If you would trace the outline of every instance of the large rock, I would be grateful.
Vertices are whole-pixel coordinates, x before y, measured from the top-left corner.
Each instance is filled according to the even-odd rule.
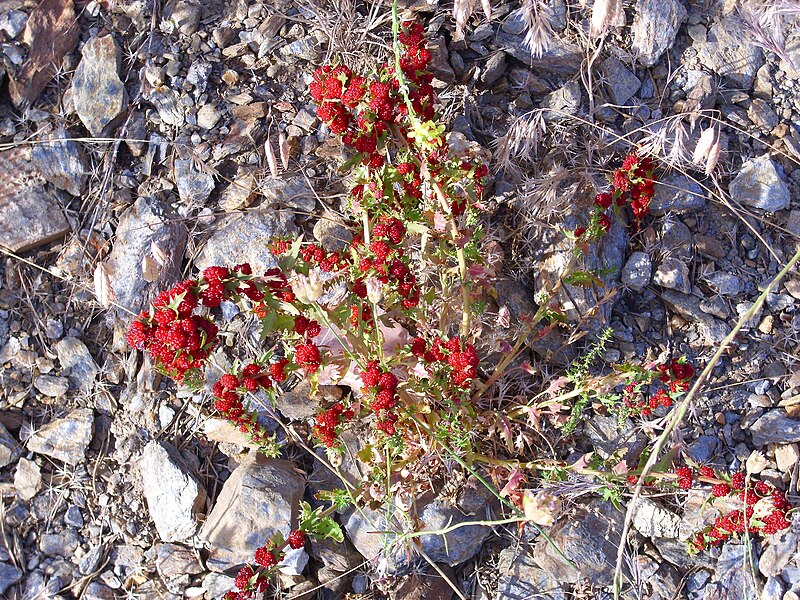
[[[106,262],[116,303],[129,311],[137,313],[149,305],[157,293],[169,287],[176,282],[185,248],[187,236],[186,230],[168,204],[153,197],[139,197],[134,205],[123,213],[118,224],[114,246]],[[143,273],[145,259],[158,265],[157,275],[146,280]],[[120,309],[117,314],[126,322],[130,320],[130,313]]]
[[[615,105],[624,105],[634,96],[641,86],[640,80],[617,58],[612,56],[601,63],[600,68],[604,75],[611,99]]]
[[[213,177],[205,171],[191,159],[176,159],[174,162],[174,177],[180,199],[184,202],[194,204],[202,204],[214,190],[215,185]]]
[[[550,574],[538,566],[531,555],[512,547],[504,550],[500,553],[499,562],[497,569],[499,577],[497,600],[526,600],[534,598],[541,600],[567,600],[567,595],[556,580],[552,579]]]
[[[567,40],[566,36],[556,35],[551,37],[550,42],[539,57],[533,55],[524,40],[528,30],[524,9],[520,8],[510,13],[503,22],[495,37],[495,43],[508,54],[528,65],[536,71],[544,71],[569,78],[575,75],[579,71],[583,58],[581,49]]]
[[[87,449],[92,439],[94,419],[93,411],[89,408],[81,408],[70,411],[66,416],[51,421],[32,435],[27,441],[28,450],[51,457],[69,464],[77,464],[83,460]]]
[[[752,434],[753,445],[757,447],[762,447],[768,444],[773,443],[783,444],[788,443],[800,442],[800,420],[792,418],[782,409],[776,409],[768,412],[755,421],[748,431]]]
[[[4,594],[8,589],[22,578],[23,572],[18,568],[6,563],[0,563],[0,594]]]
[[[0,153],[0,244],[13,252],[20,253],[63,237],[71,229],[58,203],[44,187],[31,161],[31,153],[29,148],[15,148]]]
[[[730,184],[729,191],[733,199],[749,206],[768,212],[775,212],[789,207],[790,201],[790,192],[784,177],[783,169],[766,155],[751,159],[744,163],[736,177]]]
[[[290,461],[263,458],[251,455],[231,475],[224,485],[200,532],[200,537],[209,547],[208,568],[219,573],[251,561],[256,549],[262,546],[273,533],[280,531],[286,536],[297,523],[298,511],[305,487],[304,480]]]
[[[756,46],[751,37],[742,34],[744,28],[740,19],[735,16],[727,16],[716,22],[711,26],[705,41],[695,42],[698,63],[706,68],[720,75],[728,78],[737,88],[741,88],[746,92],[752,88],[756,73],[763,63],[764,59],[761,49]]]
[[[644,66],[649,67],[654,65],[666,50],[672,47],[681,24],[686,20],[688,13],[682,4],[677,0],[639,0],[636,5],[637,13],[632,26],[633,41],[632,50],[637,56],[638,61]]]
[[[151,441],[145,447],[138,462],[139,469],[150,514],[161,539],[166,542],[183,541],[193,536],[197,528],[197,513],[204,505],[206,493],[197,480],[189,473],[176,449],[169,442]]]
[[[260,189],[266,203],[283,207],[287,206],[295,209],[306,215],[311,213],[315,209],[316,203],[316,195],[305,177],[299,176],[288,178],[266,178],[261,182]]]
[[[115,121],[125,108],[127,100],[125,88],[118,74],[121,56],[112,35],[91,38],[82,48],[82,58],[72,79],[73,104],[80,119],[93,136],[101,136],[108,125]]]
[[[63,127],[57,127],[47,138],[47,142],[34,145],[32,149],[32,158],[43,177],[58,188],[66,191],[75,196],[79,196],[83,193],[89,174],[89,168],[78,143],[72,140],[67,130]]]
[[[654,190],[654,195],[648,210],[655,215],[663,215],[669,212],[681,212],[698,211],[704,209],[707,203],[705,193],[698,183],[681,174],[666,175],[661,181],[656,183]]]
[[[421,531],[442,529],[449,526],[474,521],[475,517],[468,517],[456,508],[440,499],[423,499],[416,501],[416,519],[409,520],[408,515],[397,510],[391,512],[388,523],[386,510],[373,510],[367,507],[349,510],[345,513],[343,523],[348,536],[358,551],[369,561],[379,556],[384,563],[388,573],[403,574],[422,558],[414,553],[417,543],[431,561],[455,566],[473,557],[480,549],[484,541],[492,532],[488,527],[477,525],[464,526],[443,535],[425,534],[402,543],[395,531],[401,533],[408,531],[409,523],[414,521],[422,524]]]
[[[760,587],[757,583],[750,568],[743,567],[752,556],[756,554],[754,544],[751,540],[749,549],[745,544],[728,543],[723,546],[722,551],[717,561],[715,573],[710,582],[706,586],[703,600],[755,600],[760,597],[756,590]]]
[[[228,216],[218,223],[195,260],[195,265],[200,269],[215,265],[233,265],[247,262],[251,264],[254,274],[263,273],[267,268],[275,267],[277,263],[268,246],[275,236],[297,233],[292,214],[286,211],[268,210],[263,212],[259,211],[252,211],[242,214]]]
[[[551,542],[542,538],[537,542],[534,552],[534,560],[543,569],[548,572],[554,580],[565,583],[576,583],[583,578],[594,586],[603,586],[612,584],[617,552],[623,527],[624,515],[609,502],[595,500],[558,522],[550,532]],[[566,561],[564,557],[573,562],[578,568]]]

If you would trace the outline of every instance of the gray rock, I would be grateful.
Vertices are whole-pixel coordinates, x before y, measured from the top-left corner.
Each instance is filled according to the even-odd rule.
[[[742,280],[738,277],[730,273],[722,271],[717,271],[707,275],[703,278],[717,293],[723,296],[737,296],[742,292],[743,286]]]
[[[89,169],[79,145],[72,140],[67,130],[63,127],[59,127],[47,137],[47,142],[34,145],[31,151],[33,161],[44,178],[58,188],[66,191],[75,196],[80,196],[83,192],[88,179]]]
[[[67,558],[73,557],[76,550],[81,544],[81,537],[73,530],[67,529],[57,533],[46,533],[41,535],[39,539],[39,548],[42,553],[48,556],[57,556]]]
[[[179,0],[168,5],[164,16],[179,32],[185,35],[189,35],[193,34],[197,31],[202,15],[202,9],[200,4],[191,3],[183,0]]]
[[[605,77],[606,85],[609,90],[612,102],[617,105],[623,105],[634,96],[641,86],[639,79],[629,70],[628,70],[618,58],[612,56],[603,61],[599,67]]]
[[[206,592],[206,596],[210,598],[220,598],[229,591],[235,588],[234,578],[218,573],[211,572],[204,577],[202,587]]]
[[[328,251],[340,251],[345,249],[353,239],[352,231],[341,222],[334,217],[329,215],[325,215],[316,222],[313,229],[314,238]]]
[[[524,41],[527,30],[527,25],[524,10],[520,8],[511,12],[502,24],[495,37],[495,43],[508,54],[528,65],[535,71],[543,71],[569,78],[575,75],[579,70],[583,59],[581,49],[576,45],[567,40],[567,36],[554,36],[551,43],[543,52],[541,56],[534,56]]]
[[[688,294],[691,290],[691,285],[688,267],[682,260],[672,257],[665,257],[657,268],[653,278],[654,283],[662,287]]]
[[[222,111],[214,104],[204,104],[198,111],[196,116],[197,120],[197,125],[202,128],[208,130],[213,129],[222,117]]]
[[[156,549],[156,558],[155,562],[156,568],[161,576],[168,579],[174,577],[185,574],[194,575],[203,572],[203,568],[199,562],[196,552],[179,544],[159,544]]]
[[[150,516],[162,540],[168,542],[185,540],[194,535],[197,528],[197,514],[204,506],[206,493],[199,483],[187,470],[182,459],[174,446],[165,442],[151,441],[145,447],[138,462],[138,466],[143,482],[144,494],[147,500]]]
[[[187,71],[186,78],[187,83],[191,84],[198,92],[204,92],[208,84],[208,81],[212,71],[212,64],[203,60],[197,60],[192,63]]]
[[[31,500],[38,492],[41,488],[42,478],[41,472],[39,467],[34,461],[23,458],[19,459],[14,477],[14,485],[18,497],[25,501]]]
[[[302,420],[313,416],[321,409],[321,402],[322,390],[319,391],[315,397],[311,396],[311,384],[304,379],[290,390],[280,395],[276,401],[276,408],[287,418],[293,420]]]
[[[57,202],[43,186],[36,182],[37,175],[32,163],[30,149],[24,148],[0,152],[0,231],[0,244],[15,252],[20,253],[53,241],[62,237],[69,232],[70,228]]]
[[[644,252],[633,252],[623,268],[621,278],[623,284],[630,287],[635,291],[641,291],[650,283],[652,272],[652,262],[648,254]]]
[[[564,119],[564,113],[571,115],[577,114],[581,107],[582,95],[580,82],[572,81],[567,83],[559,89],[552,92],[545,97],[541,104],[542,108],[548,108],[556,112],[553,114],[545,113],[545,118],[556,121]]]
[[[55,419],[34,433],[26,442],[28,450],[57,459],[69,464],[78,464],[84,459],[85,453],[91,441],[93,433],[94,416],[91,408],[79,408],[71,411],[61,418]]]
[[[81,60],[72,79],[73,101],[77,115],[92,135],[101,136],[107,126],[113,123],[125,109],[127,96],[124,86],[118,75],[120,65],[121,55],[112,35],[91,38],[83,47]]]
[[[489,87],[499,80],[505,73],[507,64],[506,55],[504,51],[498,51],[490,56],[486,62],[484,70],[481,74],[481,81],[485,87]]]
[[[760,600],[781,600],[784,598],[785,588],[779,577],[768,577],[762,589]]]
[[[760,98],[754,98],[747,112],[748,117],[754,125],[763,131],[768,133],[780,123],[780,119],[768,102]]]
[[[343,515],[343,524],[348,536],[358,551],[367,559],[382,556],[385,561],[388,573],[403,574],[422,558],[414,554],[417,542],[432,561],[455,566],[474,556],[480,549],[484,541],[492,532],[488,527],[476,525],[462,527],[443,535],[422,535],[405,543],[399,543],[395,533],[381,533],[377,532],[408,531],[408,515],[397,511],[391,512],[389,524],[386,519],[386,510],[350,509]],[[438,499],[423,498],[416,501],[417,522],[425,525],[422,530],[437,530],[456,524],[474,521],[474,517],[467,517],[456,508]]]
[[[690,229],[681,220],[669,218],[665,220],[661,240],[661,245],[664,253],[687,262],[692,258],[693,252],[693,239]]]
[[[749,429],[752,436],[753,445],[757,447],[761,447],[771,443],[787,443],[800,442],[800,421],[792,418],[782,409],[777,409],[769,411],[756,420]]]
[[[92,547],[80,560],[78,567],[79,572],[84,575],[90,575],[95,572],[102,559],[106,549],[104,544],[100,544]]]
[[[0,422],[0,467],[4,467],[14,462],[22,453],[22,448],[20,445],[2,424]]]
[[[657,62],[664,52],[672,47],[681,24],[686,20],[688,13],[682,4],[676,0],[640,0],[637,4],[637,13],[632,26],[633,43],[631,49],[637,56],[638,61],[645,67],[653,66]]]
[[[706,339],[706,343],[716,344],[722,342],[732,329],[724,322],[714,318],[702,310],[701,305],[701,300],[696,297],[670,290],[665,290],[661,295],[662,299],[674,310],[681,315],[694,323],[698,326],[701,333]]]
[[[23,574],[21,570],[11,565],[4,563],[0,563],[0,594],[4,594],[7,590],[21,579]]]
[[[718,559],[715,573],[705,590],[703,600],[756,600],[758,586],[749,568],[743,568],[749,555],[755,554],[755,547],[748,548],[743,544],[728,543],[723,546],[722,551]]]
[[[654,196],[649,207],[651,213],[659,216],[671,211],[678,212],[700,211],[704,209],[707,203],[704,190],[696,182],[681,174],[672,174],[666,176],[654,186]]]
[[[316,208],[316,195],[305,177],[297,176],[284,179],[265,178],[261,183],[260,189],[267,203],[281,207],[288,207],[293,208],[305,214],[311,213]]]
[[[127,324],[130,320],[129,312],[138,313],[152,302],[155,295],[176,282],[183,256],[187,237],[186,230],[169,205],[153,197],[140,197],[120,218],[116,233],[116,240],[106,264],[110,274],[116,302],[127,310],[118,309],[117,316]],[[154,258],[156,252],[167,258],[160,267],[155,281],[149,282],[143,278],[142,263],[146,257]]]
[[[16,38],[23,30],[27,21],[28,15],[24,12],[20,10],[9,10],[0,16],[0,29],[6,33],[10,39]]]
[[[180,199],[185,202],[195,204],[202,204],[214,190],[215,185],[213,177],[197,166],[193,160],[176,159],[174,162],[174,176]]]
[[[761,49],[757,47],[749,36],[743,35],[743,24],[737,16],[727,16],[714,23],[708,32],[707,41],[703,42],[695,42],[694,46],[697,50],[697,61],[706,68],[731,80],[736,87],[741,88],[746,92],[752,88],[756,73],[763,63],[764,59]]]
[[[306,485],[291,462],[283,460],[265,459],[250,455],[231,475],[224,485],[200,533],[200,537],[209,547],[208,569],[220,572],[239,566],[252,560],[253,553],[275,532],[280,531],[286,536],[297,523],[297,510]]]
[[[219,204],[222,209],[229,212],[245,208],[250,206],[255,198],[258,190],[258,168],[251,165],[239,165],[236,173],[231,182],[222,193],[220,197]]]
[[[750,160],[743,164],[735,179],[730,183],[729,190],[733,199],[748,206],[769,212],[775,212],[789,207],[790,201],[790,192],[784,176],[782,167],[773,161],[766,154]]]
[[[280,50],[280,54],[288,58],[295,58],[307,61],[313,64],[318,62],[321,57],[321,53],[318,42],[311,36],[298,39],[284,46]]]
[[[55,344],[55,349],[64,374],[68,376],[70,383],[82,391],[87,393],[91,391],[98,373],[99,369],[88,349],[82,341],[75,337],[66,337]]]
[[[595,500],[584,507],[578,508],[573,515],[561,520],[553,526],[550,532],[552,544],[543,538],[537,541],[534,551],[534,561],[556,581],[567,583],[575,583],[584,578],[592,585],[599,586],[611,585],[618,546],[623,526],[624,514],[613,507],[611,503]],[[565,560],[553,546],[580,568],[577,569]]]
[[[766,577],[775,577],[779,575],[795,556],[797,552],[800,537],[794,526],[778,534],[771,536],[769,544],[765,546],[759,559],[758,567],[760,572]]]
[[[85,589],[82,594],[82,600],[115,600],[117,597],[113,589],[99,582],[93,581]]]
[[[47,396],[55,398],[60,397],[67,393],[69,386],[69,380],[65,377],[46,375],[39,375],[34,381],[34,386],[38,391]]]
[[[538,566],[532,556],[523,551],[518,551],[514,548],[507,548],[500,553],[497,570],[499,578],[496,600],[527,600],[533,598],[544,600],[566,600],[567,596],[563,589],[559,586],[559,582],[552,579],[549,573]]]
[[[72,505],[67,508],[64,517],[64,523],[69,526],[79,528],[84,526],[84,520],[80,510],[77,505]]]
[[[268,245],[275,236],[292,234],[297,232],[292,213],[277,210],[259,211],[252,210],[245,213],[228,216],[220,221],[195,260],[195,265],[201,270],[211,265],[250,263],[254,273],[258,274],[277,265],[276,259],[268,249]]]
[[[430,71],[436,78],[443,82],[453,84],[456,80],[456,75],[448,59],[448,51],[445,39],[440,35],[429,40],[427,47],[431,54]],[[505,56],[504,54],[501,61],[505,62]],[[502,76],[502,71],[497,77]],[[497,79],[495,78],[492,83]]]
[[[725,465],[718,463],[717,455],[720,442],[719,437],[708,435],[702,435],[688,445],[686,449],[687,453],[693,460],[699,464],[709,464],[712,466],[724,467]]]

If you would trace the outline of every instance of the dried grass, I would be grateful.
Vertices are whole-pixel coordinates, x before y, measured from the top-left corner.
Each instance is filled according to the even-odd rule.
[[[800,16],[800,0],[751,0],[739,8],[739,16],[742,22],[744,30],[752,39],[755,44],[765,50],[772,52],[787,63],[794,69],[800,68],[786,51],[786,43],[787,29],[794,23],[793,27],[797,27],[796,19]]]

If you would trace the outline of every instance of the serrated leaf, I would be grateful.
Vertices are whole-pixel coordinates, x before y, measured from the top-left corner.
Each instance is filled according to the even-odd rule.
[[[581,287],[590,287],[594,285],[601,287],[605,286],[604,282],[591,272],[583,270],[578,270],[564,277],[564,283]]]

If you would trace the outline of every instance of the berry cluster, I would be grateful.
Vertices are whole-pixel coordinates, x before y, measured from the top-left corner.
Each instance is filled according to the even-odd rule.
[[[350,409],[345,410],[341,403],[336,403],[330,408],[317,414],[315,420],[315,424],[312,429],[314,435],[322,444],[328,448],[333,448],[337,446],[338,442],[338,428],[344,422],[351,419],[354,415],[354,411]]]
[[[242,567],[239,571],[234,581],[237,591],[230,591],[225,594],[224,600],[253,600],[257,594],[263,594],[267,590],[269,578],[277,569],[279,563],[284,559],[285,555],[281,550],[287,545],[294,550],[304,547],[306,541],[304,532],[300,530],[293,530],[285,541],[276,544],[274,540],[269,541],[263,546],[258,548],[254,554],[254,561],[257,565],[256,569],[249,565]]]
[[[613,207],[622,208],[629,204],[632,213],[631,228],[634,233],[638,231],[649,211],[649,206],[654,194],[654,187],[655,181],[653,180],[654,164],[650,157],[641,158],[634,152],[625,157],[621,167],[613,172],[611,179],[611,191],[597,194],[594,201],[594,207],[588,227],[577,227],[573,233],[576,238],[596,239],[606,233],[610,227],[611,223],[608,211]]]
[[[683,357],[658,366],[658,380],[667,386],[658,390],[647,398],[643,395],[644,389],[650,382],[653,376],[652,372],[644,371],[635,373],[636,377],[623,388],[622,400],[628,414],[637,414],[648,418],[659,407],[670,408],[676,400],[689,389],[691,379],[694,375],[694,368]]]
[[[217,342],[218,328],[211,320],[193,313],[198,306],[199,282],[187,280],[179,283],[172,288],[159,294],[155,299],[151,310],[141,312],[131,325],[127,334],[127,340],[130,346],[136,349],[148,352],[156,369],[181,383],[187,372],[194,369],[201,369]]]
[[[266,442],[268,435],[259,421],[257,412],[249,410],[249,403],[242,399],[248,392],[252,393],[260,389],[271,389],[272,381],[269,375],[257,364],[251,363],[244,367],[239,377],[232,374],[224,374],[212,387],[212,393],[216,399],[214,406],[225,418],[238,427],[241,432],[248,433],[253,442],[259,443]],[[277,363],[269,366],[270,372],[274,371],[280,375],[284,366]]]
[[[728,478],[725,474],[718,474],[711,467],[705,466],[700,469],[699,476],[719,480],[711,488],[712,499],[727,498],[737,500],[741,503],[741,507],[716,518],[714,523],[695,533],[690,539],[688,544],[690,553],[700,552],[710,547],[718,546],[738,534],[760,535],[765,536],[777,533],[790,527],[792,523],[787,519],[791,507],[784,494],[767,482],[750,480],[743,472],[737,472]],[[689,488],[693,472],[687,467],[683,467],[677,471],[688,470]],[[687,476],[685,472],[679,478],[679,485],[686,482]]]
[[[468,397],[468,393],[477,374],[479,360],[476,350],[472,344],[463,342],[458,335],[446,341],[436,335],[429,344],[422,336],[414,338],[408,348],[411,354],[421,359],[425,368],[432,376],[431,382],[435,382],[435,386],[444,392],[443,397],[457,401]]]
[[[374,427],[390,436],[395,434],[395,424],[398,418],[394,410],[398,402],[397,389],[399,380],[392,372],[381,368],[377,361],[372,361],[367,364],[366,369],[361,372],[360,377],[371,398],[370,407],[378,417]]]

